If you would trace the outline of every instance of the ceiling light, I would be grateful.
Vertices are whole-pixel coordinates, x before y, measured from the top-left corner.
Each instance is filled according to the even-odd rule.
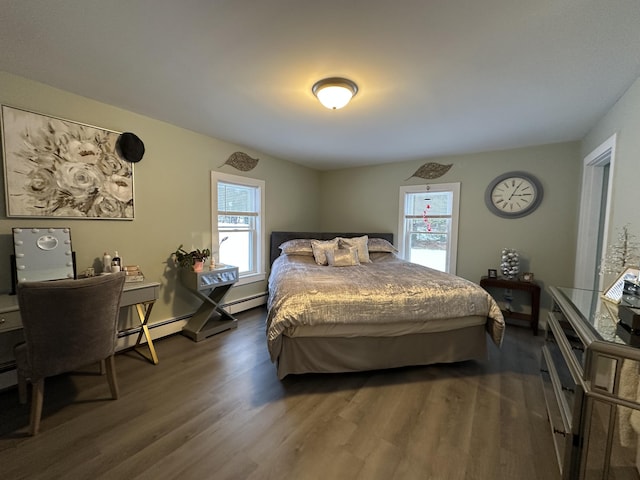
[[[322,105],[329,109],[339,109],[348,104],[351,99],[359,91],[357,86],[353,81],[343,78],[333,77],[320,80],[313,85],[312,92],[318,99]]]

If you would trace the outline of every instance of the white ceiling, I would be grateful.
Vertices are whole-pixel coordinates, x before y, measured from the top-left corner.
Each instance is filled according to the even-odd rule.
[[[580,139],[640,75],[640,0],[621,0],[247,0],[0,0],[0,70],[18,75],[243,146],[256,151],[321,169],[373,164],[567,141]],[[342,110],[330,111],[320,105],[310,91],[314,82],[328,76],[346,76],[358,84],[360,91],[351,103]]]

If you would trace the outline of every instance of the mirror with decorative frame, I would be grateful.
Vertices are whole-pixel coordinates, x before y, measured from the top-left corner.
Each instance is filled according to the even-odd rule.
[[[75,278],[75,264],[71,241],[70,228],[13,228],[15,269],[14,273],[16,283],[31,281],[42,281]]]

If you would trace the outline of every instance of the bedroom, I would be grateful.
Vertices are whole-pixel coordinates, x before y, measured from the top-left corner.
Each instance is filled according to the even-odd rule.
[[[147,277],[161,282],[161,297],[153,311],[152,324],[180,319],[192,312],[197,304],[166,267],[168,256],[180,244],[198,247],[211,245],[209,171],[214,170],[237,174],[231,167],[220,167],[233,151],[242,150],[261,161],[248,175],[265,181],[267,193],[266,230],[306,230],[397,231],[398,190],[401,185],[421,183],[417,178],[405,181],[426,160],[455,165],[441,181],[455,181],[463,184],[458,252],[458,275],[476,281],[490,268],[497,268],[500,250],[506,246],[519,249],[528,260],[530,269],[544,286],[573,284],[583,158],[616,132],[618,141],[609,234],[628,222],[638,230],[636,207],[640,194],[637,172],[638,153],[640,149],[640,80],[617,86],[608,108],[595,118],[584,134],[571,140],[511,148],[501,148],[449,155],[432,155],[374,165],[324,169],[311,168],[237,144],[231,143],[143,115],[126,106],[94,100],[88,96],[29,79],[28,71],[5,69],[0,75],[0,103],[115,130],[136,132],[144,141],[147,149],[145,157],[135,168],[136,220],[127,222],[69,220],[80,270],[89,266],[106,250],[118,250],[126,261],[139,264]],[[496,176],[510,170],[527,170],[542,180],[546,197],[537,212],[525,218],[509,221],[493,216],[486,208],[482,199],[487,184]],[[11,250],[11,227],[33,225],[33,220],[9,218],[0,216],[0,254],[7,258]],[[266,294],[266,281],[234,288],[228,299],[232,301]],[[5,292],[11,289],[8,269],[0,270],[0,289]],[[551,303],[547,293],[542,298],[543,319]],[[37,223],[46,226],[60,226],[63,221],[47,219]],[[364,89],[357,100],[364,103]],[[639,74],[636,54],[635,79]],[[179,330],[180,320],[173,327]]]

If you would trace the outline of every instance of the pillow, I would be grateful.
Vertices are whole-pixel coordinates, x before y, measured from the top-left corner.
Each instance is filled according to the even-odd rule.
[[[369,252],[369,256],[372,263],[374,263],[384,261],[395,258],[398,258],[397,253],[393,252]]]
[[[394,253],[399,252],[391,243],[384,239],[380,238],[369,238],[368,243],[368,250],[371,254],[371,252],[387,252]]]
[[[334,239],[326,241],[316,240],[312,240],[311,243],[313,254],[315,260],[318,265],[327,265],[328,261],[326,256],[326,252],[333,249],[338,248],[338,238],[334,238]]]
[[[292,239],[281,244],[279,247],[283,254],[292,255],[304,255],[313,256],[313,252],[311,244],[312,239]]]
[[[354,246],[357,248],[359,261],[362,263],[371,263],[368,252],[368,237],[369,236],[365,235],[361,237],[344,238],[340,238],[340,242],[349,247]]]
[[[350,266],[360,265],[358,257],[358,251],[356,247],[351,247],[347,248],[337,248],[332,250],[328,250],[326,254],[329,266],[341,267]]]

